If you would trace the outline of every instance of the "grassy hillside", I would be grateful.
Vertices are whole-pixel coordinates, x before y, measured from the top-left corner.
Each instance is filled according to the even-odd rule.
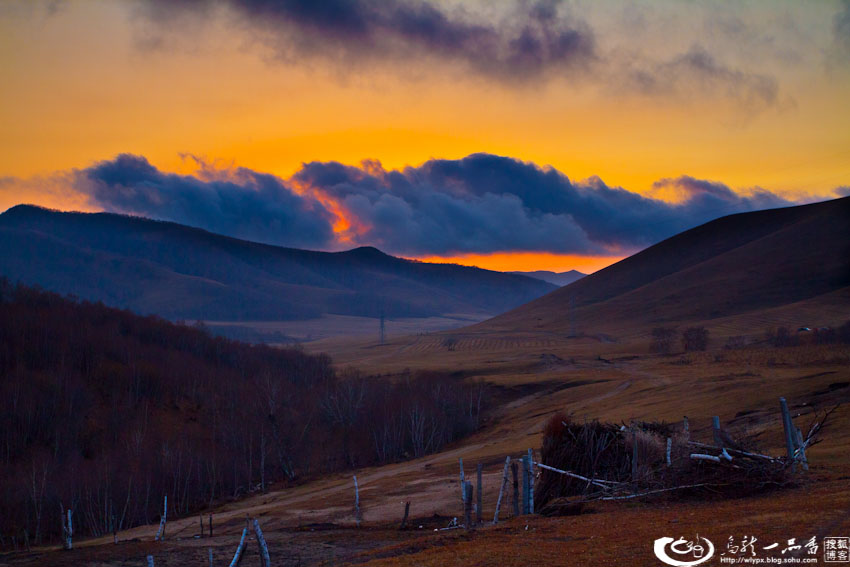
[[[705,321],[797,303],[834,293],[847,294],[850,283],[850,197],[816,204],[727,216],[682,233],[539,299],[469,329],[475,331],[544,331],[568,334],[574,327],[579,332],[605,333],[615,336],[625,330],[674,322]]]

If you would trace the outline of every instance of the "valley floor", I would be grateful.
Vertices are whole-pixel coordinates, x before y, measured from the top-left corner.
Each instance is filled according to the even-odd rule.
[[[759,347],[662,356],[595,337],[546,341],[544,337],[517,337],[515,345],[473,351],[462,336],[455,349],[439,356],[439,366],[455,369],[460,379],[485,381],[491,385],[492,415],[481,431],[443,452],[407,462],[356,471],[363,510],[363,527],[354,528],[352,475],[331,475],[299,486],[257,494],[214,510],[215,538],[197,539],[198,517],[169,521],[167,541],[154,544],[155,525],[121,532],[119,546],[108,539],[80,542],[72,552],[47,551],[0,556],[0,565],[143,565],[146,554],[154,555],[157,565],[207,565],[207,547],[213,547],[217,565],[229,564],[247,515],[259,519],[272,551],[273,565],[661,565],[651,550],[657,537],[708,537],[722,553],[730,537],[755,536],[760,544],[777,543],[782,550],[790,539],[850,535],[850,412],[844,405],[834,413],[820,443],[808,451],[812,469],[796,488],[741,499],[706,501],[676,501],[669,499],[594,504],[583,515],[560,518],[510,517],[510,507],[503,507],[504,522],[468,533],[462,530],[436,531],[461,513],[458,458],[462,458],[469,478],[478,462],[484,464],[484,518],[492,519],[505,456],[518,457],[529,448],[539,448],[544,424],[558,410],[577,418],[629,423],[630,419],[678,421],[688,415],[694,439],[711,441],[710,417],[717,414],[730,433],[754,437],[762,451],[778,455],[784,452],[778,404],[779,395],[788,399],[796,425],[805,431],[819,412],[850,399],[850,349],[846,346]],[[395,353],[380,362],[363,355],[363,368],[387,364],[415,368],[436,365],[438,358],[415,353],[421,337],[382,347]],[[411,530],[398,531],[405,501],[411,501]],[[243,565],[257,563],[256,545],[251,541]],[[716,558],[705,564],[720,565]]]

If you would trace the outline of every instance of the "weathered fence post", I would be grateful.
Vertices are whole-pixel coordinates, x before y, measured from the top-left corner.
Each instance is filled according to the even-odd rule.
[[[785,397],[779,397],[780,407],[788,457],[792,461],[796,461],[795,452],[796,454],[793,429],[793,425]],[[796,463],[792,463],[792,471],[796,469]]]
[[[500,484],[500,488],[495,510],[493,522],[494,524],[498,523],[498,519],[501,505],[505,490],[508,479],[508,471],[510,463],[510,458],[508,455],[505,462],[502,479]]]
[[[465,526],[467,530],[472,529],[472,507],[473,489],[473,485],[471,481],[464,481],[464,510]]]
[[[525,515],[529,514],[529,494],[530,470],[529,459],[527,455],[522,456],[522,514]]]
[[[722,450],[724,448],[724,444],[721,436],[720,427],[720,423],[719,416],[712,416],[712,426],[713,438],[715,443],[718,448]]]
[[[73,536],[72,511],[69,507],[66,514],[64,507],[60,501],[60,506],[63,537],[63,548],[66,550],[71,550],[73,546],[73,541],[72,543]]]
[[[242,553],[244,549],[246,537],[248,532],[248,528],[243,528],[242,535],[236,551],[232,561],[229,567],[236,567],[241,559]]]
[[[159,541],[165,538],[165,527],[167,519],[167,493],[164,497],[164,505],[163,512],[161,517],[160,524],[158,531],[155,537],[155,541]]]
[[[631,472],[632,482],[633,484],[637,483],[638,479],[639,469],[638,467],[639,463],[637,432],[638,431],[634,428],[631,429],[632,437],[632,441],[633,449],[632,453]]]
[[[477,463],[477,482],[476,493],[477,501],[476,516],[476,524],[482,524],[483,502],[483,482],[482,478],[483,472],[483,463]]]
[[[726,449],[721,430],[719,416],[713,416],[712,421],[713,439],[714,437],[715,444],[721,451],[720,457],[730,461],[733,459]]]
[[[253,520],[253,526],[257,540],[261,557],[263,567],[270,567],[270,557],[267,545],[258,521],[255,517]]]
[[[208,548],[208,555],[209,563],[209,567],[214,567],[213,556],[213,552],[212,548]]]
[[[686,441],[690,441],[689,421],[687,416],[683,416],[683,431],[685,435],[686,439]]]
[[[405,503],[404,512],[403,518],[399,529],[401,530],[405,530],[407,526],[408,517],[409,515],[410,501],[406,501]]]
[[[465,487],[464,483],[465,481],[465,477],[463,463],[462,458],[459,458],[459,463],[460,471],[459,475],[460,481],[461,493],[462,501],[465,502]]]
[[[362,516],[361,515],[359,493],[359,489],[357,480],[356,475],[354,475],[355,499],[355,518],[356,526],[360,528],[361,520]]]
[[[672,439],[671,437],[667,437],[666,450],[666,464],[669,468],[672,464],[671,460],[672,444]]]
[[[513,493],[512,505],[513,503],[513,516],[516,517],[520,515],[519,498],[518,466],[518,462],[515,461],[511,462]]]
[[[203,538],[204,536],[204,521],[201,513],[199,511],[199,517],[200,533],[200,537]]]
[[[534,467],[533,452],[530,447],[528,450],[529,478],[529,504],[528,502],[529,510],[528,514],[534,514],[534,482],[535,478]]]
[[[807,459],[805,452],[804,443],[801,430],[797,427],[794,432],[796,433],[795,438],[798,454],[798,458],[800,461],[804,470],[809,470]]]

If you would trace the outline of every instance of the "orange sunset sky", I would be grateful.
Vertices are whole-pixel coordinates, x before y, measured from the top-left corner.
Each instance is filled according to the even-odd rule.
[[[212,1],[71,1],[2,2],[0,10],[0,211],[24,202],[65,210],[110,211],[155,217],[276,244],[331,250],[371,244],[392,254],[431,261],[450,261],[501,270],[596,270],[673,233],[732,212],[848,195],[850,170],[850,3],[837,1],[707,2],[594,1],[554,2],[349,1],[305,2]],[[498,155],[499,160],[463,160],[474,154]],[[118,161],[121,153],[138,157],[136,161]],[[317,222],[331,228],[311,231]]]

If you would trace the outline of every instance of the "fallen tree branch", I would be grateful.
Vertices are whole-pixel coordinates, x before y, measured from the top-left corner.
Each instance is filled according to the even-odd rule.
[[[777,462],[781,460],[767,455],[755,453],[729,448],[724,448],[728,453],[733,454],[754,458],[766,460],[772,462]],[[692,441],[688,441],[687,444],[702,448],[719,450],[721,449],[713,445]]]
[[[700,483],[698,484],[686,485],[666,488],[653,490],[640,493],[620,496],[609,496],[598,498],[601,500],[620,500],[637,498],[654,494],[684,489],[712,486],[712,483]],[[720,483],[716,486],[722,486]]]
[[[547,470],[558,473],[590,483],[603,488],[610,489],[610,485],[618,486],[623,484],[621,483],[610,481],[598,480],[589,478],[567,471],[552,467],[535,461],[535,466]]]

